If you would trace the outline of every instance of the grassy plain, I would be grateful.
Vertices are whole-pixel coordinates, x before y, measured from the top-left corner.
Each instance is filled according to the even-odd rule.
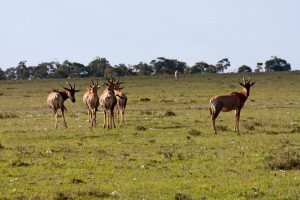
[[[217,120],[218,135],[213,134],[208,109],[209,99],[213,96],[242,90],[238,83],[246,74],[230,74],[183,76],[176,82],[171,76],[125,77],[124,90],[129,100],[125,113],[125,125],[117,125],[117,129],[107,130],[102,129],[103,118],[101,110],[97,115],[97,128],[91,128],[87,120],[87,112],[82,100],[86,85],[90,85],[90,79],[73,79],[68,81],[76,83],[76,89],[82,90],[75,95],[77,100],[74,105],[69,99],[65,103],[67,109],[66,118],[69,128],[65,129],[59,117],[58,129],[54,130],[54,117],[52,112],[46,105],[47,94],[53,89],[62,89],[66,80],[0,81],[0,199],[181,199],[300,199],[300,72],[290,72],[288,73],[265,73],[251,74],[251,79],[257,83],[251,89],[250,96],[241,112],[240,135],[233,131],[234,112],[221,113]],[[100,78],[100,82],[105,80]]]

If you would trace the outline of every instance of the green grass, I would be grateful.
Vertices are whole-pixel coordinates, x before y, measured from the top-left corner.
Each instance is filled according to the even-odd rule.
[[[181,77],[177,82],[170,76],[132,77],[121,78],[124,83],[124,91],[129,99],[125,114],[125,125],[117,125],[117,129],[107,130],[102,129],[103,117],[101,112],[97,113],[97,128],[91,128],[82,99],[86,85],[90,85],[90,79],[82,79],[68,80],[76,83],[76,89],[82,90],[76,94],[77,103],[73,104],[69,99],[64,103],[67,108],[66,119],[69,128],[65,129],[61,118],[59,118],[58,129],[54,130],[54,116],[46,104],[47,94],[53,89],[62,89],[66,80],[0,81],[0,166],[0,199],[300,199],[300,116],[299,112],[300,72],[291,72],[287,73],[265,73],[251,74],[251,79],[257,83],[251,89],[250,96],[241,112],[240,135],[233,131],[234,112],[221,113],[216,121],[218,134],[213,134],[208,109],[209,99],[213,96],[242,90],[238,83],[245,74],[229,74],[190,76]],[[106,81],[102,78],[99,82]]]

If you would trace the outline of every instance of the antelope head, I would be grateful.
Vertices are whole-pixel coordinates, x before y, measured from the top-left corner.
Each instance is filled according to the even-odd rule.
[[[239,84],[245,88],[246,92],[246,94],[244,94],[248,97],[250,93],[250,87],[254,85],[255,83],[256,82],[251,82],[250,76],[248,80],[249,81],[245,81],[244,77],[243,80],[243,82],[239,82]]]
[[[75,84],[73,84],[73,87],[69,82],[65,82],[70,86],[70,89],[65,87],[62,88],[64,88],[68,98],[70,98],[73,103],[76,101],[75,96],[75,92],[79,92],[81,90],[75,90]]]
[[[92,93],[97,94],[97,90],[101,87],[98,85],[98,79],[96,83],[92,80],[91,79],[92,83],[93,84],[90,84],[89,92],[90,91]]]
[[[113,91],[115,87],[116,83],[115,85],[113,77],[112,80],[109,80],[106,76],[106,78],[108,82],[109,83],[103,83],[104,86],[107,86],[107,89],[111,91]]]
[[[114,88],[116,90],[121,90],[125,87],[121,87],[119,86],[125,82],[120,82],[120,77],[118,77],[118,81],[116,81],[115,81],[114,77],[112,78],[114,82],[116,82]]]

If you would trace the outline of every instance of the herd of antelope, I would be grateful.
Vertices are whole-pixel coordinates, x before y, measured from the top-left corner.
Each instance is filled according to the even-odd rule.
[[[91,81],[93,82],[89,86],[83,97],[83,102],[85,103],[88,110],[88,120],[91,125],[94,126],[96,125],[96,116],[99,106],[101,106],[103,110],[104,114],[104,121],[103,128],[109,128],[116,127],[114,120],[114,112],[115,106],[117,109],[118,123],[120,120],[120,114],[123,125],[124,123],[124,111],[126,107],[127,99],[126,95],[120,90],[124,89],[119,86],[124,82],[117,81],[113,78],[110,80],[106,78],[108,82],[103,84],[106,87],[102,93],[98,96],[97,92],[100,87],[97,82]],[[78,92],[80,90],[75,90],[75,83],[73,86],[68,82],[66,83],[71,87],[69,88],[62,87],[66,90],[61,92],[54,90],[48,95],[47,102],[48,106],[53,110],[55,117],[55,123],[54,128],[57,129],[57,113],[58,109],[61,109],[62,115],[64,122],[65,127],[68,128],[65,120],[64,111],[67,109],[64,105],[64,101],[70,98],[73,103],[75,103],[75,92]]]
[[[100,87],[97,82],[92,81],[83,97],[83,102],[85,103],[88,110],[88,120],[92,127],[96,125],[96,116],[99,106],[103,108],[104,118],[103,128],[116,128],[114,117],[114,112],[115,106],[117,109],[118,123],[120,123],[120,115],[121,117],[121,121],[124,125],[124,111],[126,107],[127,99],[126,95],[120,90],[124,89],[119,86],[125,82],[120,82],[119,78],[117,82],[113,76],[110,81],[106,76],[108,82],[102,84],[106,87],[102,93],[98,96],[97,92]],[[235,118],[234,131],[239,133],[239,129],[240,113],[246,101],[250,94],[250,89],[256,82],[251,82],[250,77],[246,82],[243,77],[243,82],[238,82],[243,88],[241,92],[233,92],[227,95],[222,95],[216,96],[210,99],[210,105],[209,109],[212,122],[213,132],[217,134],[215,123],[216,119],[221,111],[226,112],[230,111],[235,110]],[[62,115],[64,122],[65,127],[68,128],[65,120],[64,111],[67,109],[64,105],[64,101],[70,98],[73,103],[75,103],[75,92],[78,92],[80,90],[75,90],[75,84],[71,85],[68,81],[67,84],[71,87],[69,88],[62,87],[66,90],[63,92],[61,92],[54,90],[48,95],[47,102],[48,106],[53,110],[55,117],[55,130],[57,127],[57,113],[58,109],[61,109]]]

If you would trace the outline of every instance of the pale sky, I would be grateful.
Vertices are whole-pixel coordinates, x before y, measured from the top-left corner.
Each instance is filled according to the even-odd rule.
[[[132,65],[144,62],[149,64],[151,60],[161,57],[182,61],[192,66],[197,62],[204,61],[210,64],[216,64],[220,60],[227,57],[232,64],[228,71],[235,71],[242,65],[248,65],[254,70],[257,62],[264,62],[274,56],[284,59],[291,64],[292,70],[300,69],[300,0],[104,0],[0,0],[0,68],[4,70],[10,67],[16,67],[20,61],[27,61],[26,66],[35,66],[43,62],[57,61],[61,63],[66,60],[87,65],[97,57],[105,57],[112,66],[120,64]]]

